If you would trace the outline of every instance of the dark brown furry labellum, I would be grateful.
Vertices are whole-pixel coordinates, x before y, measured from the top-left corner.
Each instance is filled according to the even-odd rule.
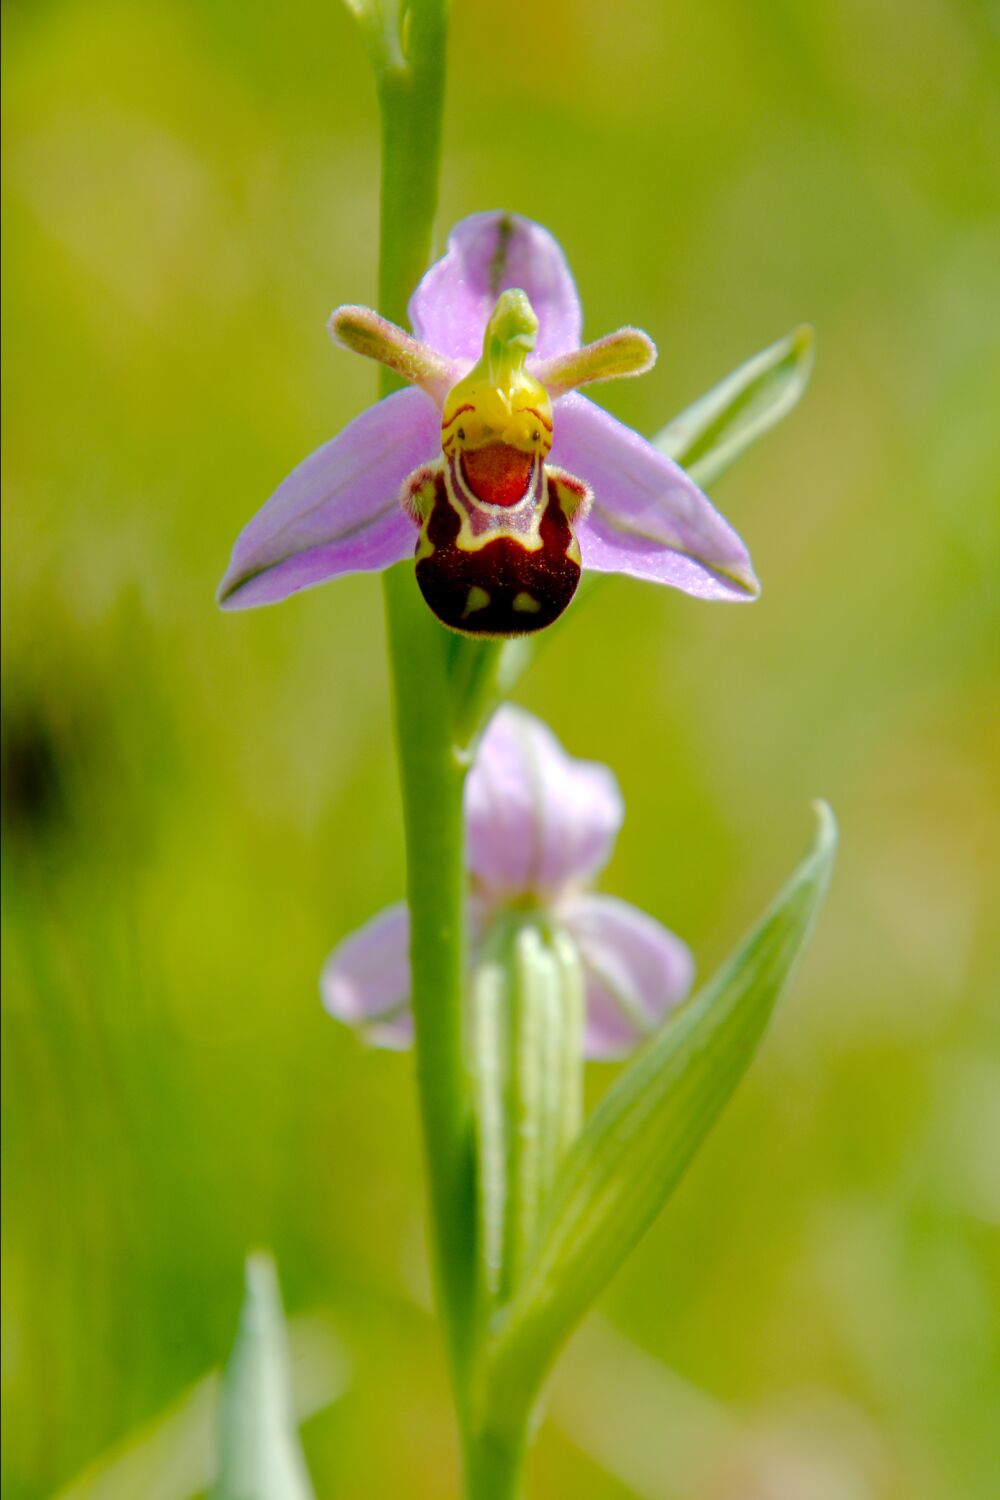
[[[416,551],[416,580],[429,607],[443,624],[464,634],[482,637],[508,637],[530,633],[548,627],[564,612],[576,590],[581,572],[580,553],[571,520],[590,497],[581,482],[536,460],[521,497],[513,503],[489,503],[472,490],[458,457],[417,472],[408,482],[403,504],[422,527]]]

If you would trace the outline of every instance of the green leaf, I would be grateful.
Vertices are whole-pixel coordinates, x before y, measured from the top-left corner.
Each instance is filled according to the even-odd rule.
[[[219,1474],[214,1500],[313,1500],[314,1495],[301,1451],[292,1412],[284,1319],[275,1267],[270,1257],[259,1253],[247,1258],[246,1291],[236,1342],[224,1378],[220,1421]]]
[[[653,444],[666,456],[684,466],[699,486],[708,486],[754,442],[796,406],[812,372],[814,336],[812,328],[804,324],[784,338],[755,355],[671,421],[653,438]]]
[[[811,931],[830,878],[836,846],[836,824],[829,808],[818,804],[819,827],[813,847],[777,900],[710,984],[668,1025],[609,1091],[577,1139],[556,1182],[539,1245],[510,1304],[499,1314],[484,1372],[484,1421],[499,1430],[521,1417],[563,1341],[657,1215],[752,1060],[771,1015]]]

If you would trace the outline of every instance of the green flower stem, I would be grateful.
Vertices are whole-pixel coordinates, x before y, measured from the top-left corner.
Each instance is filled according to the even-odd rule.
[[[429,1178],[437,1286],[458,1399],[467,1386],[476,1301],[476,1220],[473,1129],[470,1091],[462,1038],[465,976],[464,945],[465,880],[462,805],[464,767],[452,743],[450,694],[446,668],[447,639],[415,588],[412,567],[400,566],[386,576],[384,588],[406,840],[411,937],[412,988],[418,1082]]]
[[[518,1500],[521,1491],[526,1445],[525,1437],[521,1433],[510,1439],[505,1434],[481,1433],[472,1438],[466,1448],[466,1475],[467,1493],[471,1500]]]
[[[386,45],[385,53],[375,69],[382,125],[381,235],[379,273],[379,309],[387,317],[405,327],[408,299],[429,263],[437,201],[444,93],[449,0],[417,0],[399,11],[403,18],[395,46]]]
[[[484,1482],[473,1471],[470,1403],[477,1324],[476,1216],[473,1117],[463,1042],[465,967],[465,878],[462,803],[466,758],[456,749],[451,671],[452,641],[420,599],[411,567],[402,564],[385,575],[384,594],[406,838],[418,1086],[429,1182],[435,1276],[465,1453],[469,1495],[480,1500]],[[408,34],[376,64],[383,146],[379,304],[384,316],[405,324],[408,298],[430,260],[439,168],[447,15],[446,0],[425,0],[409,9]],[[389,371],[381,372],[383,395],[398,384]]]
[[[473,1404],[481,1316],[478,1301],[476,1174],[471,1085],[464,1047],[466,882],[462,799],[469,744],[490,694],[496,648],[487,664],[469,642],[458,643],[435,619],[419,595],[412,567],[403,563],[385,574],[384,596],[406,840],[411,937],[412,998],[416,1037],[417,1077],[429,1183],[434,1268],[462,1440],[468,1500],[517,1500],[525,1443],[524,1431],[486,1437],[479,1428]],[[379,308],[386,317],[405,325],[408,298],[429,263],[436,208],[443,108],[448,0],[413,0],[399,28],[393,18],[404,14],[387,1],[369,34],[382,117],[382,170]],[[387,395],[400,383],[383,369],[380,390]]]
[[[465,1390],[475,1309],[475,1210],[472,1114],[462,1043],[464,972],[464,861],[462,808],[464,767],[454,748],[448,666],[449,638],[420,599],[411,567],[400,565],[385,576],[384,592],[406,836],[411,934],[411,959],[419,1092],[429,1177],[436,1279],[457,1398],[461,1406]],[[383,164],[379,294],[380,310],[392,320],[405,323],[407,300],[429,261],[436,204],[448,5],[426,1],[411,8],[406,50],[388,57],[376,72],[383,127]],[[383,395],[399,384],[390,371],[381,371]]]

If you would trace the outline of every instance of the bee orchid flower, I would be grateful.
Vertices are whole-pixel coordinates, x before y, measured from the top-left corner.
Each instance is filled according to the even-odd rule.
[[[652,917],[617,898],[588,889],[609,858],[625,811],[615,776],[604,765],[571,759],[548,727],[524,711],[506,704],[497,711],[484,735],[465,787],[465,808],[468,832],[469,910],[472,961],[489,947],[490,937],[511,913],[525,914],[573,946],[582,968],[585,1009],[583,1052],[591,1058],[620,1057],[652,1033],[690,988],[694,966],[688,947]],[[411,1043],[413,1026],[409,1002],[409,920],[406,902],[392,905],[342,942],[329,957],[320,979],[326,1010],[378,1045],[398,1049]]]
[[[655,362],[656,349],[646,334],[629,327],[582,346],[580,305],[562,250],[545,228],[518,216],[489,211],[463,220],[452,231],[446,253],[424,276],[408,305],[413,336],[364,307],[340,307],[329,322],[336,343],[385,364],[409,385],[368,409],[298,466],[240,534],[218,593],[224,608],[269,604],[344,573],[382,570],[411,556],[426,603],[444,624],[464,634],[503,637],[546,627],[567,608],[583,568],[631,575],[711,600],[748,600],[759,592],[747,549],[690,478],[643,437],[578,393],[583,384],[643,373]]]

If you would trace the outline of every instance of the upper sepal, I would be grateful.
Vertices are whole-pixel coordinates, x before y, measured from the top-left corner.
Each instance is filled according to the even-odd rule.
[[[540,361],[579,347],[582,317],[575,286],[562,252],[554,237],[542,226],[518,215],[495,211],[473,215],[459,222],[450,234],[445,255],[427,270],[409,303],[410,320],[417,338],[452,359],[472,363],[480,356],[483,331],[502,291],[520,288],[528,297],[540,323],[534,352]]]

